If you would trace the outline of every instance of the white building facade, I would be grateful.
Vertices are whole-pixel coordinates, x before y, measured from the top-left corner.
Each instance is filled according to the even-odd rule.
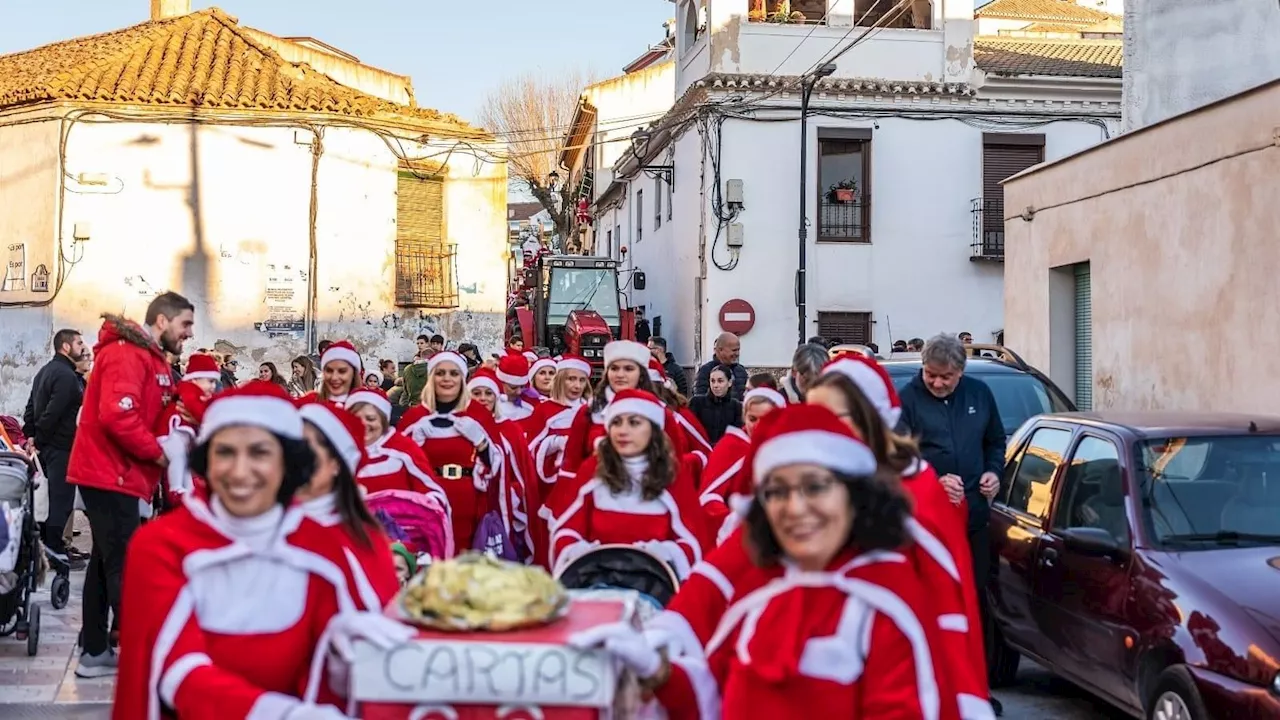
[[[979,341],[993,341],[1002,330],[1003,207],[1000,180],[1027,167],[1101,142],[1119,130],[1120,42],[977,38],[972,2],[909,2],[907,12],[872,30],[861,4],[842,0],[814,3],[805,16],[823,23],[758,22],[749,0],[682,0],[677,3],[675,105],[615,166],[615,181],[606,192],[625,199],[614,221],[629,239],[626,270],[644,272],[646,289],[628,292],[684,364],[707,359],[729,301],[746,301],[754,325],[742,335],[742,358],[753,367],[786,367],[797,342],[815,334],[850,342],[874,342],[887,351],[892,341],[967,330]],[[867,38],[837,60],[834,75],[817,81],[810,104],[805,152],[805,311],[802,319],[797,304],[800,216],[800,76],[865,32]],[[729,327],[744,316],[732,302]]]

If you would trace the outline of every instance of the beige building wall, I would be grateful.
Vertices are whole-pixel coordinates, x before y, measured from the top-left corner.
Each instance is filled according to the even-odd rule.
[[[1280,413],[1280,383],[1275,380],[1276,357],[1280,355],[1280,244],[1276,241],[1280,220],[1280,81],[1128,134],[1065,159],[1040,166],[1006,183],[1005,340],[1072,394],[1074,378],[1073,264],[1090,263],[1092,290],[1092,380],[1094,409],[1229,410]]]

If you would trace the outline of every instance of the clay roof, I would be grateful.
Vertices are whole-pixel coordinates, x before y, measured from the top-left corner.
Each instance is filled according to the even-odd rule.
[[[0,108],[50,101],[90,101],[147,106],[239,110],[315,112],[426,125],[469,134],[484,133],[452,115],[430,109],[389,102],[343,85],[303,63],[291,63],[257,40],[231,16],[216,7],[189,14],[145,23],[115,31],[58,42],[27,51],[0,56]]]
[[[1078,5],[1071,0],[994,0],[976,11],[975,17],[1017,19],[1036,21],[1081,23],[1090,25],[1116,16],[1103,11]]]
[[[986,37],[975,40],[974,53],[975,61],[979,68],[988,73],[1016,75],[1066,76],[1112,78],[1122,78],[1123,44],[1121,40],[1095,39],[1057,39]]]
[[[535,202],[524,202],[512,203],[508,202],[508,215],[509,221],[523,221],[528,220],[543,210],[544,208],[541,203]]]
[[[1019,32],[1058,33],[1069,33],[1078,35],[1082,30],[1080,25],[1053,23],[1034,23],[1018,30]]]

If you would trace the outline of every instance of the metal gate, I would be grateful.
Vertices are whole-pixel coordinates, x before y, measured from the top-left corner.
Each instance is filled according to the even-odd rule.
[[[1093,375],[1092,370],[1092,330],[1091,277],[1090,264],[1086,262],[1077,264],[1074,272],[1075,292],[1075,403],[1078,409],[1083,411],[1092,410]]]

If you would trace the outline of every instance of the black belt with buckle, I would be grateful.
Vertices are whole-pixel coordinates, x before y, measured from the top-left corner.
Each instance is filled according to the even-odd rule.
[[[466,467],[456,464],[449,464],[438,467],[437,470],[442,478],[456,480],[465,477],[472,476],[474,471],[474,467]]]

